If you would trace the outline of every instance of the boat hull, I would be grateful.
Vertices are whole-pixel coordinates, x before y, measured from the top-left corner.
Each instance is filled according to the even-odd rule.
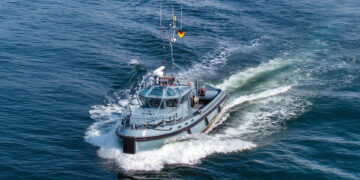
[[[135,154],[136,152],[145,151],[151,150],[159,148],[167,142],[174,141],[188,134],[205,133],[214,122],[218,114],[220,114],[225,100],[227,95],[222,91],[214,100],[205,107],[196,115],[186,120],[181,123],[174,125],[173,129],[167,131],[157,129],[137,130],[132,130],[127,128],[123,128],[119,126],[116,131],[117,136],[120,138],[120,142],[123,147],[123,153]]]

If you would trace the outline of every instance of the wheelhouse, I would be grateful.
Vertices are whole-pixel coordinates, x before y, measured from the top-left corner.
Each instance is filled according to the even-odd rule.
[[[147,108],[175,108],[177,107],[181,104],[188,102],[188,98],[190,97],[191,89],[189,86],[175,86],[173,87],[169,86],[156,85],[152,86],[149,86],[144,89],[139,93],[139,97],[142,107]]]

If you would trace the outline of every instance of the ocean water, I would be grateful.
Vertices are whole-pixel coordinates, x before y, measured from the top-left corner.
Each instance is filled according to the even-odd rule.
[[[183,5],[183,27],[187,34],[175,44],[175,61],[187,70],[176,73],[193,76],[226,91],[229,95],[222,113],[208,134],[190,136],[180,141],[170,143],[157,150],[130,155],[123,153],[114,133],[122,106],[128,103],[127,99],[144,74],[161,65],[163,56],[162,44],[165,39],[159,29],[159,1],[131,1],[109,0],[94,1],[44,0],[2,0],[0,4],[0,121],[0,179],[208,179],[360,179],[360,0],[297,1],[199,0],[172,1],[179,18],[179,3]],[[163,23],[170,22],[171,2],[163,1]]]

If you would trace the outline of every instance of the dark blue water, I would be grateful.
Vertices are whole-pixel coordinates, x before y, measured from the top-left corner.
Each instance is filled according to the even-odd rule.
[[[114,132],[121,108],[125,104],[130,103],[126,99],[144,74],[162,64],[162,38],[159,28],[159,2],[147,1],[140,2],[107,0],[99,1],[40,0],[28,1],[5,0],[0,2],[0,120],[0,179],[99,179],[132,178],[213,179],[360,179],[360,2],[355,0],[337,1],[247,1],[191,0],[181,1],[183,8],[185,37],[178,41],[175,47],[175,61],[188,70],[177,73],[191,75],[227,91],[229,95],[224,110],[210,134],[196,135],[185,140],[168,144],[160,149],[134,155],[123,154]],[[164,14],[170,20],[170,3],[163,2]],[[174,9],[178,10],[180,1],[176,1]]]

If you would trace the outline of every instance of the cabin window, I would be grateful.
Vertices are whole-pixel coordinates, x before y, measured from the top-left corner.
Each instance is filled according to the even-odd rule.
[[[168,89],[166,93],[167,96],[175,96],[176,94],[174,90],[169,88]]]
[[[181,98],[181,104],[187,102],[188,100],[189,93],[185,95]]]
[[[163,88],[161,87],[155,87],[151,90],[150,95],[155,96],[162,96],[163,94]]]
[[[167,99],[166,102],[166,106],[169,107],[177,107],[178,103],[178,99]]]
[[[150,106],[156,108],[158,108],[160,105],[161,102],[161,108],[163,108],[163,103],[165,102],[161,100],[163,99],[150,98],[149,101]]]
[[[188,87],[182,87],[181,90],[181,92],[184,92],[190,88]]]
[[[139,98],[143,106],[147,106],[146,99],[145,97],[141,96],[139,96]]]
[[[150,87],[148,87],[144,89],[140,92],[140,94],[145,96],[148,91],[149,91]]]
[[[174,88],[174,90],[175,90],[177,94],[181,94],[181,92],[179,88]]]

